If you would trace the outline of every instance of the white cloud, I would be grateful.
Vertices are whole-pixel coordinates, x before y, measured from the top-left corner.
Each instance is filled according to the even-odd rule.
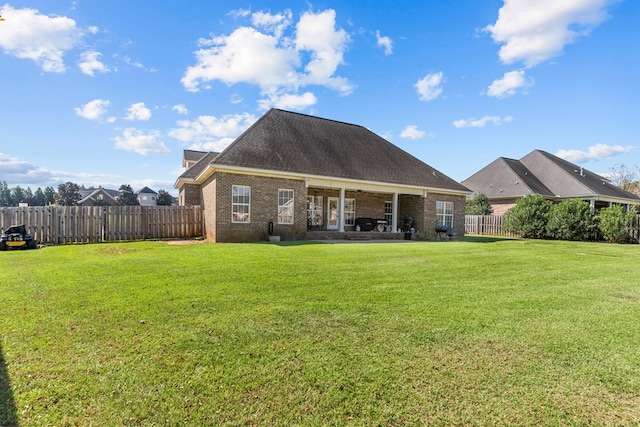
[[[181,115],[185,115],[188,114],[188,110],[184,104],[177,104],[172,107],[172,111],[176,111],[177,113]]]
[[[243,18],[248,16],[252,13],[250,8],[247,9],[236,9],[229,12],[228,15],[233,17],[236,18]]]
[[[160,139],[160,133],[156,131],[151,131],[146,133],[137,129],[129,127],[124,129],[121,136],[113,138],[115,148],[127,151],[132,151],[142,155],[155,154],[160,154],[169,153],[169,149],[165,145]]]
[[[280,47],[278,39],[273,36],[264,34],[252,28],[246,27],[240,27],[228,36],[215,37],[210,40],[200,40],[200,46],[213,45],[209,48],[203,48],[196,52],[197,65],[188,67],[181,81],[184,87],[189,91],[198,92],[200,83],[219,80],[228,85],[239,83],[247,83],[257,85],[263,88],[294,85],[297,78],[294,68],[300,60],[292,47]]]
[[[317,99],[314,94],[310,92],[305,93],[300,95],[296,94],[272,95],[270,94],[268,98],[260,100],[258,101],[260,109],[266,110],[272,107],[283,109],[302,110],[316,104],[317,103]]]
[[[544,61],[561,54],[565,46],[575,41],[578,37],[588,35],[591,30],[599,25],[607,16],[605,8],[616,0],[504,0],[504,4],[499,11],[498,20],[493,24],[486,26],[485,30],[490,33],[494,41],[502,45],[499,51],[500,60],[506,64],[522,61],[527,67],[531,67]]]
[[[295,45],[298,51],[310,51],[311,61],[305,66],[306,75],[302,79],[303,83],[323,85],[339,91],[343,94],[349,94],[354,89],[347,79],[333,76],[338,66],[343,63],[343,55],[350,39],[346,31],[336,28],[336,15],[334,10],[330,9],[319,13],[307,12],[303,13],[296,27]]]
[[[462,119],[454,121],[453,124],[456,128],[464,128],[471,127],[480,128],[485,127],[489,122],[497,126],[514,120],[512,116],[506,116],[502,117],[498,116],[485,116],[479,119]]]
[[[6,21],[2,22],[2,31],[0,31],[0,47],[8,54],[19,58],[33,60],[44,72],[64,72],[66,68],[63,58],[65,53],[73,49],[81,42],[83,33],[74,20],[67,17],[42,15],[37,9],[26,8],[15,9],[6,3],[0,10],[0,15],[4,16]]]
[[[255,27],[264,29],[264,30],[274,34],[277,38],[281,37],[285,29],[292,24],[292,14],[291,10],[287,9],[283,13],[273,14],[265,12],[257,12],[252,14],[252,23]]]
[[[516,94],[519,89],[525,89],[531,87],[533,84],[533,80],[529,78],[526,78],[524,70],[518,70],[516,71],[506,72],[500,80],[494,80],[487,90],[487,95],[492,97],[503,98]]]
[[[89,102],[81,107],[74,108],[74,110],[78,116],[82,117],[89,120],[101,120],[103,116],[107,113],[108,108],[111,104],[109,100],[96,99]]]
[[[237,28],[229,34],[199,40],[200,49],[195,53],[196,64],[187,68],[182,78],[181,82],[186,90],[196,92],[206,87],[207,82],[218,81],[230,85],[241,83],[248,83],[259,87],[263,95],[281,98],[285,95],[300,97],[296,94],[301,87],[315,85],[327,87],[346,95],[352,92],[354,86],[345,78],[335,75],[338,66],[344,63],[343,56],[349,41],[349,36],[345,31],[336,27],[334,10],[326,10],[318,13],[306,12],[302,14],[294,29],[290,10],[277,14],[258,12],[251,14],[253,27],[243,26]],[[236,12],[234,16],[246,16]],[[305,93],[306,101],[310,99]]]
[[[151,117],[151,111],[145,106],[144,102],[143,102],[133,104],[129,107],[127,117],[126,115],[125,120],[132,121],[148,121]]]
[[[400,134],[400,137],[404,138],[413,139],[418,139],[423,138],[426,134],[426,132],[419,130],[417,126],[415,125],[408,125],[408,126],[404,128]]]
[[[393,52],[393,43],[391,39],[387,36],[381,36],[380,32],[376,31],[377,46],[384,48],[385,54],[387,56],[392,54]]]
[[[636,150],[636,147],[630,146],[622,147],[624,146],[618,145],[596,144],[596,145],[589,147],[587,151],[575,150],[560,150],[555,154],[559,157],[574,163],[582,163],[591,160],[599,160],[617,155],[623,153],[631,152]]]
[[[19,185],[33,185],[43,187],[50,186],[55,187],[61,183],[69,181],[77,181],[82,180],[83,182],[98,185],[103,184],[109,178],[113,178],[113,176],[100,174],[74,173],[50,170],[16,158],[0,153],[0,174],[1,178],[12,186]],[[119,180],[107,181],[110,182],[116,182]]]
[[[220,151],[225,148],[238,136],[253,124],[257,119],[254,115],[247,113],[241,114],[225,115],[220,118],[213,116],[201,116],[194,120],[182,120],[177,122],[178,127],[169,131],[169,136],[189,145],[191,149],[214,151]]]
[[[420,100],[425,101],[430,101],[436,99],[442,92],[442,88],[441,86],[444,82],[443,72],[434,73],[428,74],[417,82],[414,86],[416,87],[418,95]]]
[[[81,54],[80,60],[78,64],[79,67],[83,73],[90,76],[94,76],[94,72],[98,71],[104,73],[111,71],[108,67],[103,64],[99,59],[103,55],[99,52],[93,51],[88,51]]]

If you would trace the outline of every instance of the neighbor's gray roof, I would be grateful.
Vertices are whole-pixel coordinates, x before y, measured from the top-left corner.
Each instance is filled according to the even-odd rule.
[[[339,178],[424,187],[465,192],[470,192],[467,188],[372,132],[361,126],[272,108],[212,161],[212,165],[219,165],[285,172],[324,177]],[[184,173],[193,176],[191,169],[201,165],[199,161],[195,166]]]
[[[471,189],[477,194],[482,193],[486,195],[489,199],[502,198],[516,198],[528,194],[540,194],[549,197],[553,197],[551,191],[532,173],[518,160],[501,157],[462,182],[462,184]]]
[[[108,189],[100,187],[99,188],[83,189],[85,188],[79,189],[79,193],[82,199],[83,199],[94,194],[98,194],[102,192],[114,198],[116,198],[120,195],[120,191],[118,190]]]
[[[549,198],[593,197],[602,196],[615,199],[627,199],[640,201],[638,197],[613,185],[603,177],[556,156],[541,150],[535,150],[519,160],[500,158],[461,182],[477,194],[484,193],[489,199],[504,198],[515,198],[530,194],[539,194]]]
[[[535,174],[543,179],[550,190],[556,195],[562,197],[571,197],[574,195],[599,195],[616,198],[624,198],[640,200],[637,196],[618,187],[610,183],[608,179],[549,153],[541,150],[535,150],[521,159],[521,162],[525,165]]]
[[[157,194],[157,192],[153,190],[146,186],[141,189],[135,192],[136,196],[137,195],[141,193],[152,194]]]

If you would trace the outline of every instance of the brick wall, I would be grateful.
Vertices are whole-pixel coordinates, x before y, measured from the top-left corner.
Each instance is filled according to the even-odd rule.
[[[187,190],[185,195],[197,193],[203,204],[203,217],[205,225],[205,235],[208,240],[219,242],[248,242],[268,239],[269,223],[273,223],[273,235],[280,236],[281,240],[304,240],[307,229],[307,194],[322,197],[324,215],[322,229],[326,229],[328,197],[339,197],[339,190],[306,188],[303,180],[273,178],[216,172],[203,184],[201,191],[189,193],[193,188]],[[398,228],[406,230],[405,219],[408,214],[412,214],[414,221],[412,226],[419,230],[424,239],[435,237],[436,201],[454,202],[454,226],[459,235],[464,234],[465,196],[430,194],[426,197],[407,195],[398,195]],[[345,191],[345,197],[356,199],[356,218],[361,217],[384,219],[384,203],[393,199],[392,195],[367,192]],[[250,223],[231,223],[232,185],[245,185],[251,187]],[[294,189],[294,224],[277,224],[278,189]],[[345,227],[345,231],[352,230],[356,227]]]
[[[304,181],[300,180],[274,178],[224,173],[217,172],[203,186],[203,197],[205,201],[205,224],[207,238],[217,242],[247,242],[264,240],[268,239],[269,223],[273,223],[273,235],[280,236],[281,240],[303,240],[307,229],[307,193]],[[250,223],[232,223],[231,218],[232,185],[243,185],[251,187]],[[294,224],[278,224],[278,193],[279,189],[294,189]],[[211,210],[214,198],[218,203]]]
[[[179,204],[185,206],[189,206],[202,205],[201,190],[200,185],[186,184],[181,187],[179,195]]]
[[[428,238],[435,237],[436,211],[436,201],[447,202],[453,202],[454,206],[454,220],[453,218],[454,228],[458,236],[463,236],[465,228],[465,212],[466,196],[445,195],[443,194],[429,193],[425,200],[425,225],[422,230],[427,237]]]
[[[492,215],[501,216],[505,214],[507,210],[508,210],[516,205],[516,199],[511,199],[509,200],[492,201],[490,204],[492,209]]]

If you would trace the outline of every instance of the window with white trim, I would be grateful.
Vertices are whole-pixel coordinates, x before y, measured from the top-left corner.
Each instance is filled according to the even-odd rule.
[[[294,190],[290,189],[278,189],[278,224],[294,224]]]
[[[355,225],[355,199],[350,199],[344,198],[344,226],[351,226]]]
[[[453,228],[454,206],[454,202],[448,202],[436,201],[436,225],[441,225],[448,226]]]
[[[251,188],[250,186],[234,185],[232,187],[232,223],[250,223],[250,210]]]

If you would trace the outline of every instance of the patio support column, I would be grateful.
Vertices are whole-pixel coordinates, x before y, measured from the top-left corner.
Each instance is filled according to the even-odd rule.
[[[392,210],[392,226],[391,231],[395,233],[397,232],[398,208],[398,193],[393,193]]]
[[[345,201],[345,188],[341,186],[340,190],[339,199],[339,219],[338,217],[339,225],[339,232],[343,232],[345,231],[344,227],[344,223]]]
[[[590,204],[590,211],[592,215],[595,213],[595,199],[591,199],[589,200]]]

